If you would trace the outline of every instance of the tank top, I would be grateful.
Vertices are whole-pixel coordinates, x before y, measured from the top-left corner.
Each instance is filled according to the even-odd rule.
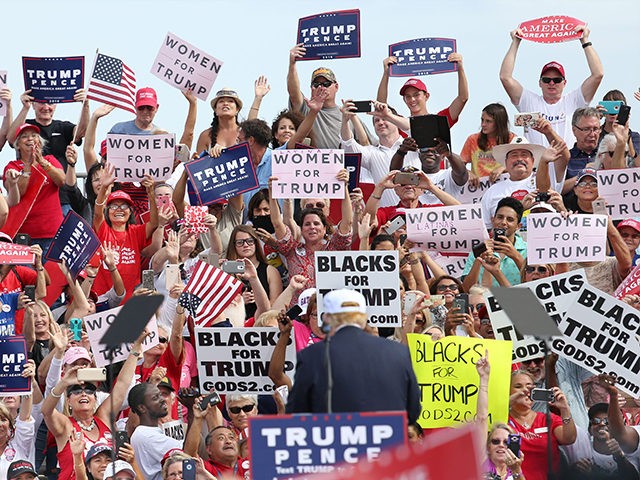
[[[93,417],[98,429],[99,435],[98,439],[94,441],[86,435],[86,432],[82,429],[74,418],[70,416],[70,420],[75,431],[82,433],[86,444],[83,458],[91,447],[97,443],[112,444],[112,435],[108,426],[101,420],[95,416]],[[62,450],[58,452],[57,456],[60,469],[59,480],[72,480],[76,478],[75,474],[73,458],[69,442],[67,442]]]

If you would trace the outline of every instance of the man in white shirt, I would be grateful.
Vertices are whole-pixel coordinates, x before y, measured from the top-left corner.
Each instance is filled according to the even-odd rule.
[[[563,94],[567,82],[564,68],[560,63],[553,61],[546,64],[542,69],[539,82],[542,96],[524,88],[513,76],[516,57],[521,40],[518,35],[523,35],[519,29],[511,32],[512,43],[502,63],[500,73],[500,79],[511,101],[519,112],[540,112],[544,118],[551,122],[553,129],[563,138],[567,145],[572,145],[576,142],[570,121],[574,111],[578,108],[587,106],[593,98],[604,75],[602,64],[589,38],[590,30],[584,25],[576,27],[576,31],[583,31],[583,36],[579,39],[585,54],[590,71],[590,76],[586,78],[579,89]],[[529,130],[524,133],[528,141],[535,144],[549,145],[545,136],[536,131]]]

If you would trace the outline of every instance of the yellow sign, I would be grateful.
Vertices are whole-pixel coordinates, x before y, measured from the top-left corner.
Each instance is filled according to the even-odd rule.
[[[479,385],[479,378],[475,365],[478,359],[485,355],[485,350],[489,351],[490,374],[489,387],[489,425],[495,422],[506,422],[508,418],[509,393],[512,357],[512,342],[457,336],[448,336],[434,343],[429,335],[409,334],[408,340],[413,366],[421,392],[422,411],[418,423],[424,428],[435,428],[456,426],[475,420]]]

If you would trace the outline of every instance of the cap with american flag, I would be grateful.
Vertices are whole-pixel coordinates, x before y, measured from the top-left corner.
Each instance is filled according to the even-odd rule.
[[[135,103],[136,80],[135,73],[125,64],[119,59],[98,53],[92,76],[89,83],[87,97],[89,99],[115,106],[136,114]]]
[[[204,262],[198,261],[186,286],[178,301],[179,305],[186,309],[194,318],[194,323],[198,326],[205,327],[210,325],[226,308],[242,289],[243,283],[239,280],[218,268]]]

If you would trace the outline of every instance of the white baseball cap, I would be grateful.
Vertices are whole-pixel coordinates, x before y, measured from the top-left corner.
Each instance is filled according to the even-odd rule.
[[[323,309],[324,313],[334,314],[346,312],[353,312],[366,313],[366,302],[364,297],[361,293],[354,290],[346,289],[332,290],[323,296]]]
[[[135,480],[136,476],[134,469],[128,462],[121,460],[117,460],[108,464],[104,472],[104,479],[113,478],[119,473],[125,471],[129,472]]]
[[[312,295],[316,293],[316,288],[307,288],[299,295],[297,304],[301,309],[303,314],[308,314],[308,307],[309,301]]]

